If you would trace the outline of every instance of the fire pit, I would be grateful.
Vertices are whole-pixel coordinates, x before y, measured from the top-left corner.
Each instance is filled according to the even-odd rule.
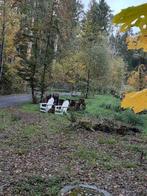
[[[64,187],[61,191],[59,195],[60,196],[111,196],[111,194],[106,191],[102,189],[97,188],[96,186],[85,184],[80,184],[78,185],[69,185]]]

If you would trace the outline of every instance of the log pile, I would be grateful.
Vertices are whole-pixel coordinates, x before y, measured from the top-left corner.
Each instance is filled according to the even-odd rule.
[[[71,125],[72,128],[78,130],[98,131],[101,131],[109,133],[114,133],[123,135],[131,133],[137,133],[141,131],[139,128],[131,126],[127,124],[120,122],[121,121],[116,121],[108,119],[96,119],[84,118],[80,118],[82,119],[77,119],[76,122],[72,122]]]

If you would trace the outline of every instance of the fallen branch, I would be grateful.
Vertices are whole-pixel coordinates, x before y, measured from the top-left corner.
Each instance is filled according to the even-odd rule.
[[[78,130],[78,129],[82,129],[90,131],[101,131],[111,133],[115,133],[123,135],[133,132],[134,133],[141,132],[141,130],[139,128],[131,126],[127,124],[123,123],[119,121],[115,121],[108,119],[102,119],[104,120],[97,119],[83,118],[81,119],[77,119],[77,121],[71,123],[71,127]]]

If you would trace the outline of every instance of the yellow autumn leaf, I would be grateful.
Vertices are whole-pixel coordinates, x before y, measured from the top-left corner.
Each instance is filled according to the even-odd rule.
[[[136,36],[129,36],[126,40],[127,46],[128,44],[128,48],[129,50],[136,49],[134,50],[143,49],[145,53],[146,51],[147,53],[147,35],[140,35]]]
[[[139,113],[143,111],[147,110],[147,89],[144,89],[144,90],[137,92],[133,92],[126,94],[124,99],[122,100],[121,105],[122,108],[127,109],[127,108],[134,109],[132,110],[136,113]]]
[[[147,34],[147,3],[137,6],[130,7],[126,9],[124,9],[118,14],[113,18],[113,23],[118,24],[120,24],[121,28],[121,31],[124,32],[128,30],[132,27],[136,27],[140,28],[141,33],[143,34]]]
[[[145,53],[146,51],[147,53],[147,3],[137,6],[130,7],[126,9],[124,9],[118,14],[113,18],[113,23],[121,25],[120,26],[120,29],[123,33],[124,32],[128,30],[132,27],[138,27],[140,30],[140,34],[136,36],[130,37],[127,39],[128,49],[143,49]]]

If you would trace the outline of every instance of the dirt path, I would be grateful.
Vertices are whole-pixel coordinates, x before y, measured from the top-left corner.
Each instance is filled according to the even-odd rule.
[[[8,107],[11,106],[15,106],[26,102],[31,101],[31,95],[27,94],[22,94],[20,95],[14,95],[0,96],[0,108]]]

